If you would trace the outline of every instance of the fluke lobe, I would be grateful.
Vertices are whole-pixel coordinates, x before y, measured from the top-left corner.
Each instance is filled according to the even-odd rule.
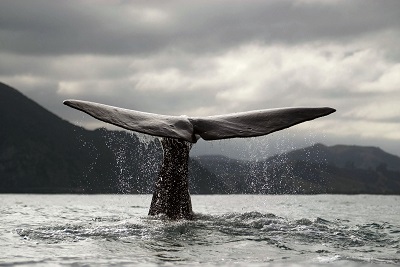
[[[307,121],[328,115],[336,111],[328,107],[302,107],[290,108],[268,109],[222,115],[203,117],[171,116],[148,113],[131,110],[80,100],[66,100],[63,104],[82,111],[102,121],[130,130],[154,136],[162,137],[163,159],[162,166],[157,179],[150,208],[149,215],[163,214],[172,219],[194,219],[188,186],[188,165],[189,153],[192,146],[200,138],[207,140],[214,140],[232,138],[255,137],[269,134],[292,126]]]

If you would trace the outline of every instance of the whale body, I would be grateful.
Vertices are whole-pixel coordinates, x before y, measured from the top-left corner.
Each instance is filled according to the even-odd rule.
[[[194,219],[188,185],[188,165],[189,153],[192,146],[200,138],[207,140],[215,140],[231,138],[242,138],[266,135],[298,124],[331,114],[336,110],[329,107],[305,107],[270,109],[259,110],[222,115],[202,117],[172,116],[149,113],[125,109],[92,102],[77,100],[65,100],[64,104],[84,112],[99,120],[130,130],[163,138],[161,142],[163,150],[163,162],[155,186],[152,201],[150,206],[149,215],[163,214],[172,219]]]

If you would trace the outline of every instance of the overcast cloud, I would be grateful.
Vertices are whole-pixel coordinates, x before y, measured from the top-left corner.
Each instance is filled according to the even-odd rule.
[[[294,140],[289,146],[305,146],[317,140],[331,145],[338,143],[379,146],[391,153],[400,154],[400,0],[318,0],[220,1],[125,1],[1,0],[0,7],[0,80],[16,88],[62,118],[89,128],[101,127],[106,125],[62,105],[62,100],[69,98],[82,99],[143,111],[175,115],[183,114],[197,116],[218,114],[256,109],[296,106],[330,106],[337,109],[336,113],[325,118],[299,125],[290,130],[259,139],[251,144],[278,142],[278,135]],[[229,147],[250,146],[249,142],[235,142],[223,141],[211,148],[229,151]]]

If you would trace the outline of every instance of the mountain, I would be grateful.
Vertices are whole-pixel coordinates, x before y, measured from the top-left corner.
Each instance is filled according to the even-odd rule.
[[[74,125],[56,116],[8,85],[0,83],[0,193],[20,192],[57,193],[152,193],[153,182],[157,174],[162,154],[159,144],[153,142],[148,145],[141,143],[136,135],[123,131],[110,131],[103,129],[89,131]],[[221,187],[214,175],[194,160],[190,161],[190,169],[191,180],[197,181],[190,186],[196,193],[212,193]]]
[[[215,173],[220,180],[224,181],[233,193],[244,193],[293,194],[300,193],[304,194],[327,193],[358,194],[400,194],[400,158],[385,152],[379,148],[355,146],[338,145],[329,147],[322,144],[316,144],[309,147],[274,156],[262,161],[253,162],[249,161],[234,160],[219,156],[204,156],[196,157],[197,161],[207,167],[211,172]]]
[[[383,165],[389,170],[400,171],[400,157],[387,153],[380,148],[371,146],[339,145],[328,147],[321,144],[316,144],[316,145],[290,152],[285,156],[292,160],[301,160],[306,159],[310,162],[319,163],[325,162],[340,168],[370,169],[375,169]]]

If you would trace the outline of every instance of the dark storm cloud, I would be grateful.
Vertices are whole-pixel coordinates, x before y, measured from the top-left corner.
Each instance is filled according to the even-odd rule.
[[[111,2],[69,1],[20,1],[1,1],[0,21],[2,36],[4,36],[3,49],[10,52],[26,54],[55,54],[59,55],[83,53],[120,54],[144,51],[153,47],[159,47],[161,38],[156,36],[160,33],[155,29],[150,30],[134,16],[140,17],[141,13],[129,12],[125,5]]]
[[[31,54],[109,54],[113,55],[151,53],[170,47],[176,47],[188,50],[204,52],[212,52],[246,43],[252,40],[263,42],[284,42],[293,43],[324,39],[354,38],[377,31],[395,29],[399,27],[400,3],[396,0],[386,0],[384,5],[379,1],[368,0],[350,1],[253,1],[249,2],[237,1],[153,1],[149,3],[142,1],[42,1],[3,0],[0,4],[0,25],[2,40],[1,50],[14,53]]]

